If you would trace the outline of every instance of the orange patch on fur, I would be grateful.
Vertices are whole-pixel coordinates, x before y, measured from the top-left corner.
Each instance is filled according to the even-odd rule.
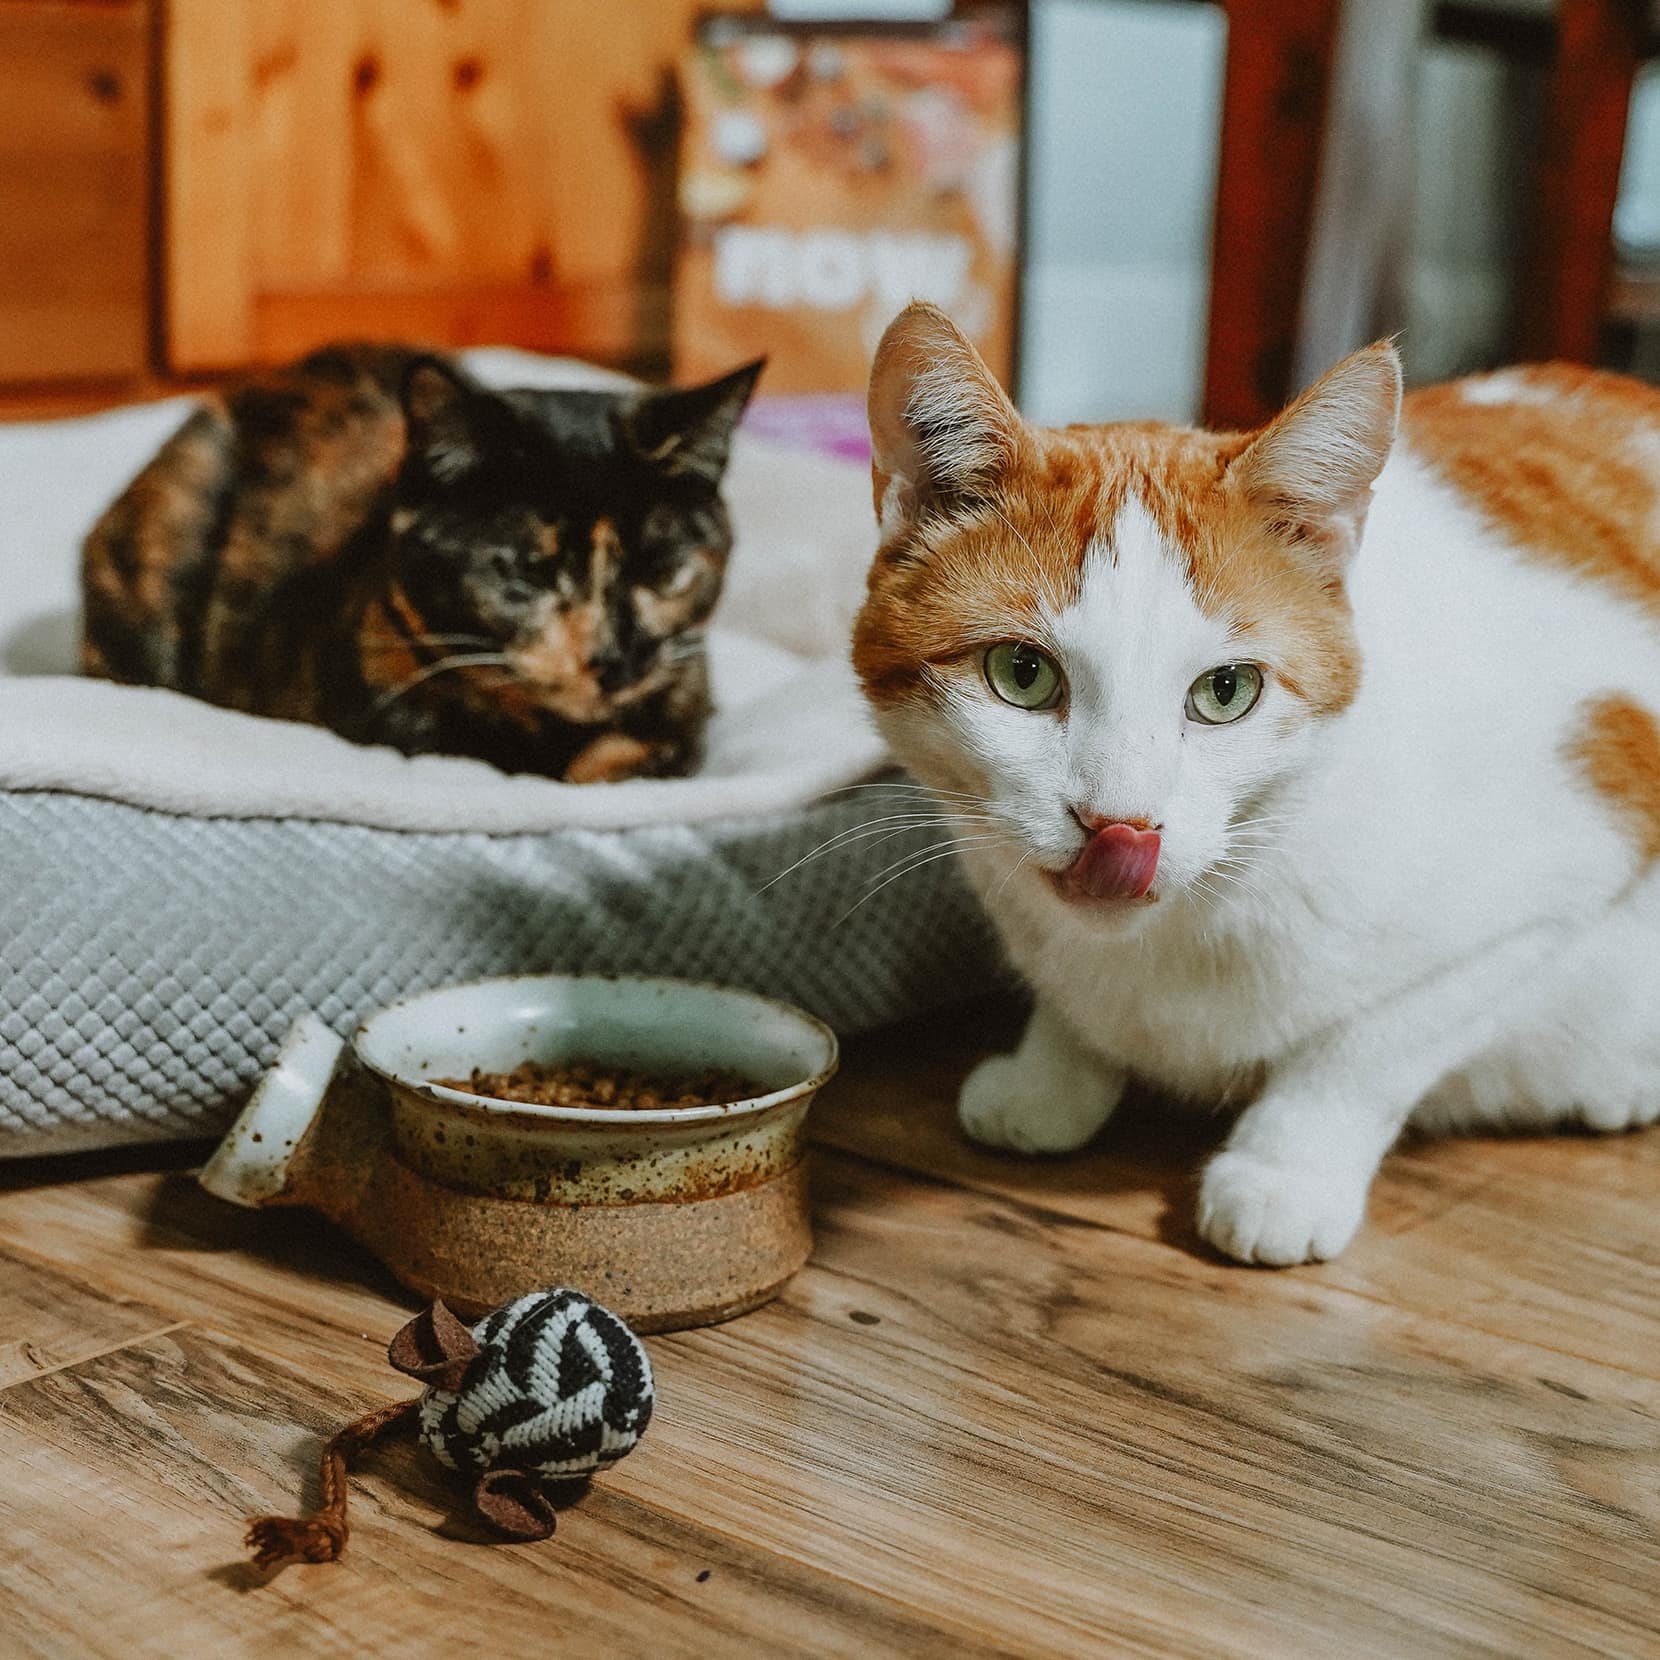
[[[1409,446],[1527,554],[1543,557],[1612,586],[1638,603],[1660,611],[1660,392],[1625,377],[1566,364],[1545,364],[1427,388],[1406,397],[1403,429]]]
[[[607,624],[603,606],[592,602],[560,605],[549,596],[540,625],[532,638],[509,649],[514,675],[503,684],[490,688],[492,697],[511,712],[520,707],[528,714],[548,710],[573,721],[598,721],[608,713],[611,703],[600,687],[591,666],[598,641]]]
[[[1186,562],[1199,607],[1272,639],[1280,655],[1273,666],[1286,686],[1321,713],[1345,707],[1359,682],[1349,607],[1339,584],[1328,583],[1225,472],[1250,435],[1211,433],[1151,423],[1027,430],[1020,459],[981,504],[926,520],[882,547],[869,576],[869,596],[855,628],[853,659],[868,692],[879,703],[893,704],[914,693],[925,674],[1008,637],[1041,637],[1040,616],[1077,599],[1088,547],[1109,537],[1129,497],[1139,498],[1166,539]]]
[[[1155,497],[1147,502],[1162,530],[1186,554],[1190,583],[1200,610],[1267,644],[1269,665],[1284,686],[1319,715],[1335,714],[1348,706],[1359,688],[1360,662],[1350,606],[1338,572],[1325,570],[1322,554],[1300,544],[1296,528],[1278,521],[1245,495],[1234,480],[1218,477],[1206,491],[1165,500]],[[1230,436],[1225,442],[1223,465],[1245,444],[1242,438]]]
[[[1006,638],[1038,634],[1043,610],[1062,607],[1078,597],[1084,549],[1099,529],[1099,470],[1070,464],[1075,444],[1062,434],[1034,433],[1026,454],[995,494],[955,512],[930,516],[881,546],[869,575],[869,597],[854,629],[854,665],[874,699],[893,703],[915,690],[928,670],[947,666],[969,653]]]
[[[1570,753],[1594,788],[1615,808],[1636,838],[1645,860],[1660,858],[1660,724],[1648,710],[1626,697],[1608,695],[1585,706],[1581,725],[1570,746]]]
[[[387,698],[402,695],[402,687],[419,694],[422,674],[431,664],[413,642],[426,634],[426,622],[399,587],[394,587],[365,609],[357,638],[358,665],[365,687]]]
[[[853,662],[873,702],[891,705],[928,688],[931,675],[957,670],[977,651],[1013,637],[1043,643],[1045,617],[1076,601],[1090,549],[1106,548],[1132,498],[1151,517],[1171,558],[1184,561],[1196,604],[1245,635],[1287,687],[1321,713],[1344,708],[1358,684],[1357,652],[1341,571],[1396,425],[1399,365],[1387,344],[1350,355],[1259,434],[1210,433],[1152,422],[1039,430],[1022,420],[973,347],[938,308],[916,302],[891,323],[875,355],[869,397],[875,502],[883,533],[854,635]]]

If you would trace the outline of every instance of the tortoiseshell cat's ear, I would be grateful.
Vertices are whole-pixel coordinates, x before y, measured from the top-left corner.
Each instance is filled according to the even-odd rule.
[[[435,355],[415,358],[403,375],[400,398],[407,422],[409,453],[432,479],[445,484],[465,474],[478,462],[488,442],[489,415],[499,406],[453,364]]]
[[[732,436],[767,360],[760,358],[714,381],[692,388],[649,392],[627,417],[627,432],[641,454],[671,476],[696,476],[712,485],[719,483],[727,463]]]

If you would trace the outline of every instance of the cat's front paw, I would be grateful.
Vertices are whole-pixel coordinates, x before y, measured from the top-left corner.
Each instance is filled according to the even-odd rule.
[[[598,782],[615,782],[649,772],[654,758],[654,748],[633,737],[619,732],[604,733],[590,742],[567,764],[563,776],[565,782],[580,784]]]
[[[959,1097],[959,1119],[968,1137],[987,1146],[1030,1154],[1068,1153],[1084,1145],[1099,1131],[1117,1103],[1122,1090],[1121,1080],[1073,1067],[1058,1075],[1017,1054],[994,1056],[978,1065],[964,1082]]]
[[[1199,1233],[1221,1252],[1241,1262],[1277,1266],[1329,1259],[1342,1251],[1353,1238],[1365,1213],[1366,1183],[1316,1166],[1276,1164],[1240,1151],[1222,1151],[1208,1165],[1201,1180],[1197,1220]]]
[[[1644,1081],[1643,1088],[1622,1094],[1610,1093],[1601,1095],[1587,1102],[1580,1110],[1580,1118],[1588,1129],[1601,1133],[1619,1133],[1649,1126],[1660,1121],[1660,1092],[1649,1079]]]

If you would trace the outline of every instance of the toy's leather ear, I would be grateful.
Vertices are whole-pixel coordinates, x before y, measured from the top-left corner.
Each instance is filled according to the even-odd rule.
[[[528,1541],[549,1538],[556,1530],[556,1516],[553,1506],[534,1477],[521,1470],[502,1468],[489,1471],[479,1478],[474,1491],[474,1503],[481,1516],[499,1531],[511,1538]]]
[[[439,1389],[454,1391],[460,1387],[470,1361],[481,1351],[468,1328],[438,1299],[432,1305],[401,1328],[388,1345],[388,1360],[397,1370]]]

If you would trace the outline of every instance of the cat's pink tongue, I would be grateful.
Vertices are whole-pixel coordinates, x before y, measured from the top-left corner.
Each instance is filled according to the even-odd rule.
[[[1102,900],[1133,900],[1145,897],[1154,884],[1160,853],[1160,833],[1155,830],[1142,830],[1122,823],[1106,825],[1092,836],[1071,866],[1060,876],[1060,886],[1069,897]]]

